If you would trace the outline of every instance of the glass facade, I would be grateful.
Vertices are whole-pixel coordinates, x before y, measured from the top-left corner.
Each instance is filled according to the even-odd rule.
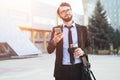
[[[110,23],[113,28],[116,28],[120,30],[119,27],[120,29],[120,4],[119,6],[120,0],[101,0],[101,4],[103,5],[104,9],[105,11],[106,9],[106,13],[108,17]]]

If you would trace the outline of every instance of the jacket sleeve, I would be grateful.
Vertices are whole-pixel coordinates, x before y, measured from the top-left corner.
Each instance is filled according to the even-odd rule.
[[[87,28],[85,28],[85,32],[83,33],[87,33],[85,35],[86,38],[85,45],[83,43],[83,50],[85,54],[82,56],[81,55],[81,59],[84,65],[85,66],[89,68],[91,67],[89,60],[88,54],[92,52],[91,42],[90,41],[88,32]]]
[[[55,32],[54,29],[54,27],[51,33],[51,38],[49,42],[47,47],[47,51],[49,54],[53,53],[56,47],[56,46],[53,41],[54,33]]]
[[[88,33],[88,29],[86,27],[86,34],[87,32],[86,36],[87,40],[86,38],[85,49],[85,53],[89,54],[90,53],[92,52],[92,48],[90,38]]]

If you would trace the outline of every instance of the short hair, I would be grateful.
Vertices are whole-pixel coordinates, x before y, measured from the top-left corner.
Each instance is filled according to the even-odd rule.
[[[70,7],[71,10],[71,7],[69,3],[63,2],[59,5],[59,6],[57,10],[57,14],[59,14],[59,8],[63,6],[66,6]]]

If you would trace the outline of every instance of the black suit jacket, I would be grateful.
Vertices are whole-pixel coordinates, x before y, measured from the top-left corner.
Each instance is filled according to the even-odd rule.
[[[60,71],[62,63],[63,51],[63,38],[56,46],[54,45],[52,40],[54,35],[55,29],[57,27],[61,28],[62,32],[63,30],[63,26],[61,25],[54,27],[52,31],[51,38],[48,44],[47,50],[49,54],[53,53],[56,48],[56,55],[55,64],[54,75],[55,77],[59,77],[61,72],[61,69]],[[77,33],[76,35],[78,35],[78,46],[84,50],[86,51],[84,52],[88,51],[88,47],[90,46],[90,42],[88,38],[87,28],[84,26],[80,26],[82,25],[74,24],[76,25]]]

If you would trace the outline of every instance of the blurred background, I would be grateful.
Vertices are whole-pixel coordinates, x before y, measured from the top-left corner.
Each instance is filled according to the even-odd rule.
[[[61,24],[61,20],[58,17],[56,13],[56,10],[60,3],[65,1],[71,4],[73,11],[75,23],[76,21],[78,24],[87,26],[89,34],[90,39],[92,44],[93,50],[94,51],[90,54],[120,54],[120,13],[119,15],[120,9],[120,5],[117,3],[120,3],[120,1],[118,0],[74,0],[76,1],[70,0],[25,0],[0,0],[0,12],[4,14],[5,17],[9,18],[9,23],[12,23],[14,27],[13,32],[18,28],[21,30],[20,34],[24,34],[25,37],[30,40],[31,43],[38,49],[43,52],[46,52],[46,47],[50,37],[51,30],[53,26]],[[0,42],[8,42],[11,47],[14,43],[14,40],[12,43],[6,38],[8,40],[3,40]],[[0,34],[2,37],[2,35],[7,37],[12,35],[4,35],[8,33],[2,33],[4,34]],[[6,25],[6,28],[9,29],[5,32],[10,32],[8,31],[11,27],[7,25]],[[7,30],[2,28],[4,27],[0,27],[0,30]],[[5,20],[0,20],[5,22],[7,21]],[[23,44],[24,46],[24,43],[20,43]],[[16,48],[15,51],[17,51]]]
[[[88,29],[89,36],[91,43],[91,45],[93,49],[89,56],[89,59],[91,64],[91,68],[97,80],[110,80],[119,79],[120,77],[119,75],[120,69],[119,70],[120,64],[120,60],[119,56],[120,52],[120,4],[119,6],[120,0],[0,0],[0,80],[50,80],[54,80],[53,74],[54,64],[55,54],[48,55],[47,52],[46,48],[51,35],[52,27],[53,27],[62,23],[62,22],[58,17],[56,13],[57,8],[61,2],[67,2],[71,4],[74,16],[73,19],[74,17],[75,22],[81,25],[85,25]]]

